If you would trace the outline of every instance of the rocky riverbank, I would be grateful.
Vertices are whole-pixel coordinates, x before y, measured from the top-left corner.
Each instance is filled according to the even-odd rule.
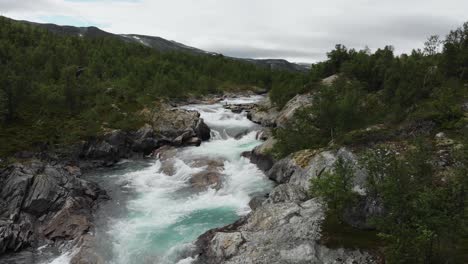
[[[362,202],[358,207],[349,209],[344,219],[352,226],[362,228],[368,228],[370,217],[381,212],[382,208],[380,203],[367,198],[364,184],[367,174],[358,165],[357,154],[346,148],[342,148],[335,150],[300,151],[280,160],[275,160],[269,152],[275,143],[274,137],[268,136],[264,144],[257,147],[251,152],[243,155],[250,157],[252,162],[257,164],[277,185],[267,197],[255,197],[250,204],[252,212],[232,225],[208,231],[197,240],[193,256],[196,260],[195,263],[205,264],[214,263],[379,263],[378,257],[364,250],[340,248],[328,248],[321,240],[321,226],[325,216],[325,206],[316,198],[311,198],[308,193],[310,179],[332,169],[335,163],[340,157],[354,164],[357,175],[354,183],[356,192],[360,194]],[[267,100],[260,104],[246,106],[241,111],[248,111],[250,119],[267,127],[284,126],[298,109],[312,104],[313,98],[310,94],[296,96],[280,111],[273,107]],[[239,106],[226,106],[227,109],[239,111]]]
[[[197,146],[210,138],[210,128],[206,125],[198,112],[174,108],[168,105],[164,105],[151,115],[151,122],[134,132],[127,132],[119,130],[108,131],[100,136],[61,150],[48,150],[38,153],[22,152],[16,155],[18,161],[8,166],[0,171],[0,255],[42,247],[58,248],[79,245],[81,251],[75,256],[71,263],[98,263],[98,256],[93,257],[90,244],[94,242],[90,234],[93,230],[93,213],[101,200],[108,198],[105,191],[95,184],[81,178],[82,171],[112,165],[122,159],[141,157],[152,154],[154,150],[167,145],[176,147],[185,146]],[[34,250],[22,252],[21,258],[4,257],[5,262],[10,259],[17,264],[20,258],[23,263],[36,263]],[[202,185],[206,175],[193,182],[195,186]]]

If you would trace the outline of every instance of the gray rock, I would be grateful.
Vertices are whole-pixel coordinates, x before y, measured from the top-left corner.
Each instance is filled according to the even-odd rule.
[[[31,245],[44,244],[44,239],[50,239],[57,243],[77,239],[91,228],[92,211],[98,199],[106,197],[105,192],[99,189],[96,185],[78,178],[81,173],[77,167],[60,165],[51,165],[36,161],[28,163],[12,165],[0,172],[0,197],[9,203],[0,203],[0,254],[11,251],[18,251]]]
[[[250,158],[251,162],[257,165],[260,169],[264,171],[268,171],[273,165],[274,164],[274,160],[270,152],[276,142],[276,140],[272,137],[271,137],[261,145],[258,146],[253,149],[251,153]]]
[[[211,131],[209,127],[204,123],[203,119],[200,118],[197,122],[194,128],[194,131],[198,138],[202,140],[203,141],[209,140],[211,136]]]
[[[262,196],[257,196],[253,197],[249,203],[249,207],[253,210],[255,210],[261,206],[267,199],[268,198],[264,196],[266,195],[260,195]]]
[[[296,185],[287,183],[279,185],[272,190],[267,201],[268,202],[272,203],[291,202],[298,202],[305,201],[307,198],[307,193],[300,187]]]
[[[277,108],[272,105],[270,100],[267,96],[264,101],[260,102],[255,106],[250,109],[247,115],[248,118],[253,122],[261,125],[265,127],[275,127],[276,125],[276,119],[278,115],[278,111]]]
[[[265,203],[254,211],[244,219],[230,226],[208,232],[201,236],[196,244],[197,248],[195,252],[197,256],[195,263],[211,264],[218,263],[238,264],[279,263],[376,263],[375,259],[368,253],[357,250],[350,250],[341,248],[331,249],[319,243],[321,222],[324,217],[324,211],[321,204],[317,200],[313,199],[299,204],[290,202],[273,204]]]
[[[280,127],[284,128],[292,118],[294,115],[298,110],[312,105],[313,97],[311,94],[302,94],[298,95],[297,95],[290,100],[286,104],[283,108],[279,113],[275,121],[276,125]]]

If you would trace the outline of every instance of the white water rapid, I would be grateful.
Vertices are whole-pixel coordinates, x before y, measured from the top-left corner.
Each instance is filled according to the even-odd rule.
[[[112,200],[102,205],[97,214],[96,227],[97,251],[108,264],[157,264],[190,263],[191,259],[183,255],[198,236],[210,229],[230,224],[250,211],[248,204],[252,196],[267,193],[271,187],[271,183],[259,169],[247,159],[241,156],[242,152],[249,151],[261,143],[256,137],[258,126],[247,119],[246,113],[236,114],[223,108],[224,103],[252,103],[262,98],[257,96],[243,98],[227,99],[217,104],[205,105],[189,105],[182,108],[199,111],[205,122],[212,130],[212,138],[198,147],[179,148],[163,158],[143,162],[132,161],[122,162],[117,168],[95,172],[88,177],[107,190]],[[190,179],[196,174],[208,169],[211,164],[217,164],[222,181],[221,187],[217,190],[213,187],[196,191],[191,186]],[[58,264],[68,263],[73,253],[68,252],[49,263]]]

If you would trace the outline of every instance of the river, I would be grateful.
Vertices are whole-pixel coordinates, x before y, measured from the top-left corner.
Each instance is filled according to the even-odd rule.
[[[198,111],[205,122],[212,129],[210,140],[202,143],[200,147],[188,147],[165,151],[159,158],[142,161],[122,161],[115,168],[98,170],[86,176],[90,180],[95,181],[108,192],[111,200],[102,204],[96,213],[96,250],[108,264],[159,264],[190,263],[191,259],[184,255],[199,235],[210,229],[230,224],[250,211],[248,203],[253,196],[268,193],[273,185],[259,169],[246,158],[240,156],[242,152],[249,151],[261,143],[256,137],[259,126],[248,120],[245,113],[237,114],[223,108],[224,103],[250,103],[260,100],[260,96],[249,97],[226,99],[216,104],[204,105],[187,105],[182,108]],[[193,188],[191,178],[195,175],[208,171],[215,171],[216,175],[221,175],[221,184],[205,188]],[[69,263],[73,251],[64,254],[48,263],[55,264]]]

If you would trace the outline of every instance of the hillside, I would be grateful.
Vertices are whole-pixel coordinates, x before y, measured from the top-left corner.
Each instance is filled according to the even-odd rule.
[[[280,85],[288,85],[294,81],[304,82],[305,75],[298,72],[275,70],[239,60],[235,60],[218,55],[205,54],[179,44],[156,38],[144,37],[145,41],[152,44],[151,48],[140,44],[143,37],[116,36],[94,28],[61,27],[47,24],[49,31],[28,23],[18,22],[2,17],[0,21],[0,72],[0,118],[1,122],[0,131],[1,156],[22,150],[43,148],[72,142],[99,134],[110,129],[138,129],[143,121],[138,112],[159,100],[181,100],[211,94],[220,94],[231,91],[263,90]]]
[[[207,54],[215,56],[220,54],[199,49],[182,44],[175,41],[167,40],[163,38],[155,36],[150,36],[134,34],[113,34],[102,30],[96,27],[84,27],[62,26],[51,24],[44,24],[25,21],[20,21],[22,22],[34,25],[48,30],[53,33],[73,36],[94,37],[113,37],[127,42],[138,43],[154,49],[160,51],[166,52],[170,51],[181,52],[187,52],[193,54]],[[228,58],[248,62],[263,67],[269,67],[275,70],[282,70],[302,72],[306,72],[308,68],[306,65],[292,63],[281,59],[258,59],[236,58],[225,56]]]

